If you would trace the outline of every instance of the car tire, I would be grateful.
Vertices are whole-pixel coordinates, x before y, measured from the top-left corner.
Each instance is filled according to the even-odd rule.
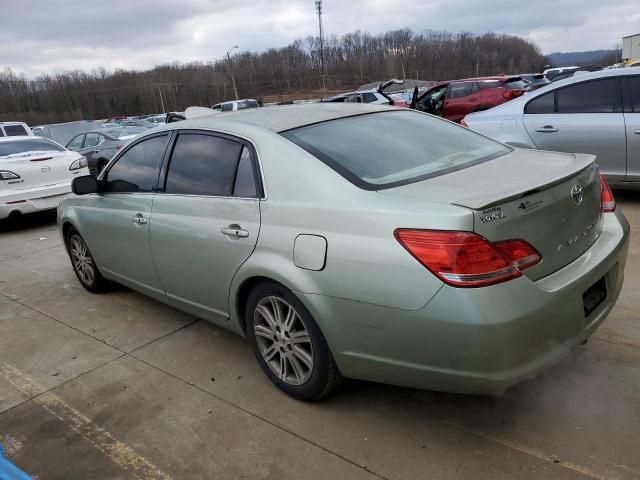
[[[78,232],[74,228],[70,228],[65,237],[65,243],[72,265],[75,274],[82,285],[85,289],[93,293],[103,293],[109,290],[110,284],[100,273],[90,252],[84,240]]]
[[[270,380],[281,390],[297,399],[310,401],[317,400],[329,394],[340,382],[342,378],[325,338],[309,312],[290,290],[275,282],[263,282],[253,288],[247,299],[245,314],[246,333],[252,348],[261,367]]]

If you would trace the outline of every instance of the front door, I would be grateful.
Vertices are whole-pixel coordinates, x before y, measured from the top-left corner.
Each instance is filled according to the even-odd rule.
[[[150,216],[160,165],[165,152],[169,137],[166,132],[143,140],[134,144],[122,153],[106,173],[102,181],[102,193],[92,195],[85,208],[81,209],[79,214],[83,216],[79,224],[84,226],[82,234],[100,269],[107,276],[135,288],[143,287],[159,293],[164,291],[156,273],[151,254],[149,239]]]
[[[229,289],[235,273],[251,254],[257,242],[260,226],[260,204],[261,190],[257,165],[251,146],[235,138],[198,131],[185,131],[178,134],[166,174],[166,180],[154,199],[151,222],[151,247],[158,274],[168,296],[182,303],[184,308],[213,321],[225,321],[229,314]]]
[[[574,153],[586,153],[595,154],[600,169],[611,182],[621,182],[625,180],[627,166],[625,125],[620,98],[619,82],[617,78],[608,78],[588,81],[569,85],[535,98],[525,108],[524,125],[538,149]]]

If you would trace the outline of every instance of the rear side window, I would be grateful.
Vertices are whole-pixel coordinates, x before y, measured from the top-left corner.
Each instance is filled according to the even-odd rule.
[[[505,81],[505,87],[510,90],[519,89],[523,89],[527,87],[528,86],[528,82],[520,78],[516,79],[512,79]]]
[[[632,77],[625,78],[627,87],[625,92],[628,92],[631,111],[635,113],[640,113],[640,76],[636,76]]]
[[[26,129],[21,125],[5,125],[4,128],[6,136],[23,136],[28,135],[28,133]]]
[[[365,92],[367,93],[363,93],[362,96],[364,103],[372,103],[377,101],[378,100],[377,96],[373,93],[369,92]]]
[[[476,82],[478,86],[480,89],[484,89],[497,88],[501,86],[500,81],[498,80],[484,80]]]
[[[562,88],[556,91],[557,97],[557,109],[558,113],[613,113],[621,110],[620,105],[620,98],[617,79],[605,79],[590,81]]]
[[[246,146],[243,147],[239,162],[233,190],[233,195],[239,197],[245,197],[252,198],[257,197],[257,183],[255,177],[255,173],[250,151]]]
[[[0,127],[0,137],[4,137],[5,135],[2,127]]]
[[[96,133],[87,133],[86,136],[84,146],[87,147],[92,147],[97,146],[100,142],[100,135]]]
[[[67,144],[67,148],[70,149],[81,149],[83,144],[84,134],[82,134],[75,137]]]
[[[526,106],[525,113],[528,114],[547,114],[554,113],[555,92],[552,92],[545,94],[538,97],[529,102]]]
[[[25,140],[3,141],[0,145],[0,157],[10,155],[28,152],[51,151],[65,151],[65,148],[47,139],[42,138],[38,139],[37,138],[32,140]]]
[[[223,104],[221,107],[221,111],[225,112],[232,111],[233,111],[233,104],[231,103],[226,103],[228,104]]]
[[[235,177],[240,155],[243,145],[237,142],[224,138],[203,134],[181,133],[178,137],[173,151],[166,178],[165,193],[176,194],[211,196],[231,196],[233,191]]]
[[[471,94],[473,89],[473,82],[464,82],[462,83],[454,83],[450,84],[450,88],[449,92],[448,97],[452,99],[466,96]]]
[[[169,135],[161,135],[137,143],[122,154],[113,166],[109,169],[104,186],[104,192],[122,193],[153,192],[156,185],[158,168],[164,154]]]

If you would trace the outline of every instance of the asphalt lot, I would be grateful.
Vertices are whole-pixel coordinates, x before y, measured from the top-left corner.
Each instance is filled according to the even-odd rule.
[[[270,384],[241,338],[123,288],[102,296],[85,292],[75,278],[57,232],[54,214],[31,216],[14,225],[0,224],[0,442],[13,462],[39,479],[319,479],[640,479],[640,240],[633,234],[640,229],[640,192],[617,192],[618,202],[632,225],[632,239],[623,294],[613,312],[590,341],[541,376],[512,388],[500,399],[429,392],[353,381],[345,383],[332,397],[320,403],[302,403],[287,397]]]

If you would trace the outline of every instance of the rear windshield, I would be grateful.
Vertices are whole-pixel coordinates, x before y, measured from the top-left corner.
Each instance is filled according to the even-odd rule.
[[[508,153],[511,148],[464,128],[430,115],[408,110],[401,110],[355,116],[333,120],[286,131],[281,134],[322,161],[359,187],[369,190],[385,188],[411,183],[467,167]]]
[[[507,80],[505,82],[505,87],[510,90],[519,89],[523,89],[527,87],[528,83],[524,80],[520,78],[515,79]]]
[[[10,155],[27,152],[44,151],[65,151],[65,148],[47,139],[41,138],[40,139],[26,140],[6,141],[0,142],[0,157]]]
[[[5,124],[4,129],[6,136],[21,136],[28,135],[28,133],[26,129],[21,125],[6,125]]]

